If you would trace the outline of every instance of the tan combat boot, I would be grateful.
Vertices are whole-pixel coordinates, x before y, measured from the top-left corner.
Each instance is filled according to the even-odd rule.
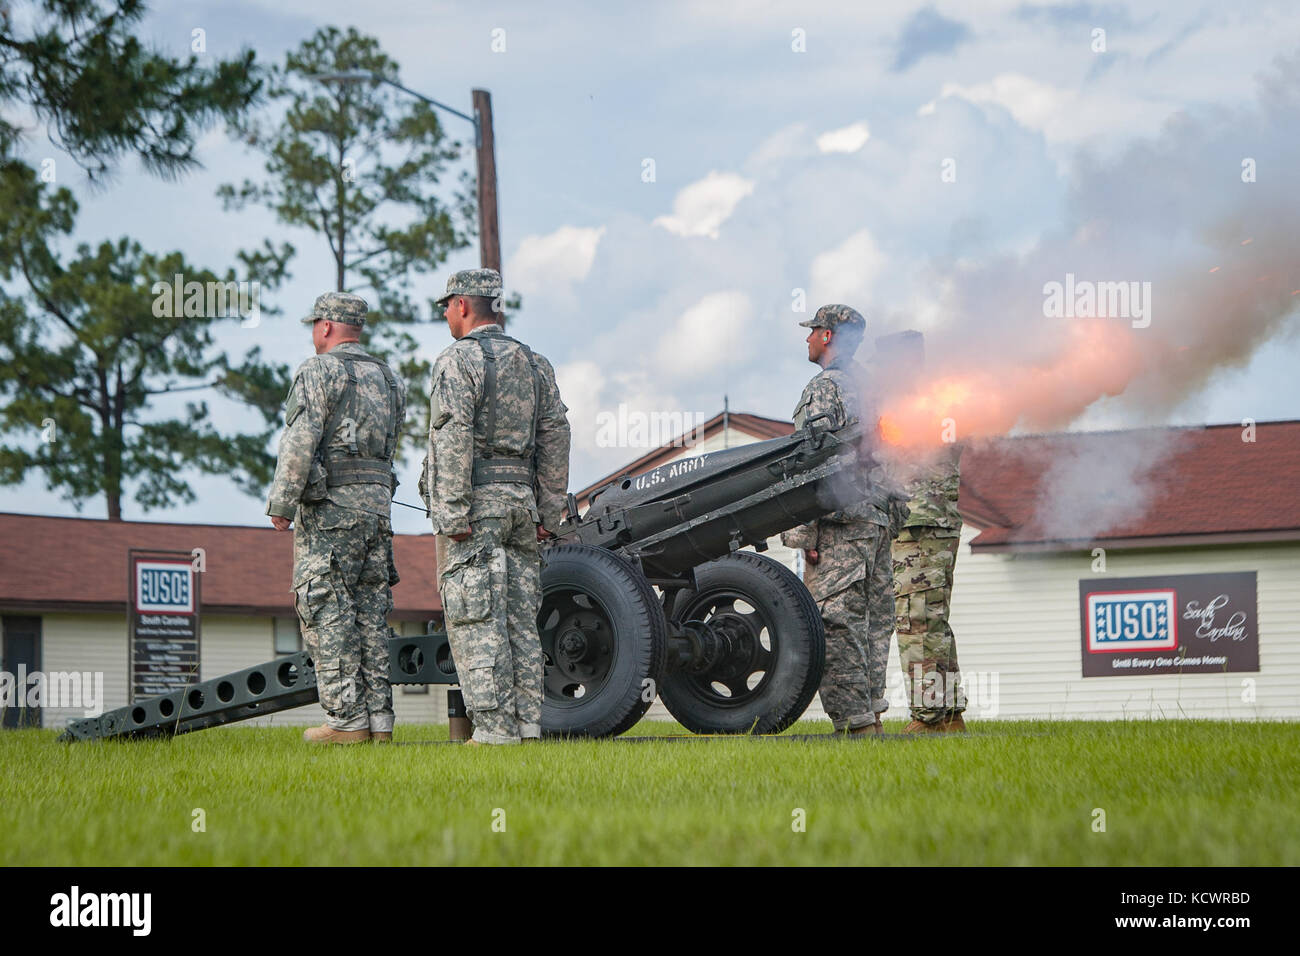
[[[965,733],[967,729],[960,713],[951,716],[932,723],[928,723],[913,719],[904,729],[904,733],[913,734]]]
[[[881,719],[878,712],[875,716],[875,722],[859,728],[852,729],[847,732],[851,735],[879,735],[883,732]]]
[[[386,732],[378,731],[372,731],[370,735],[370,739],[372,743],[391,743],[393,735],[391,731]]]
[[[303,739],[309,743],[352,744],[365,742],[371,739],[371,734],[368,728],[354,731],[346,731],[336,730],[326,725],[306,729],[303,734]]]

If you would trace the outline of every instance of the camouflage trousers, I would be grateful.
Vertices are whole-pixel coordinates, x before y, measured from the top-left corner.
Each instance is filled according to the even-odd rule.
[[[886,679],[889,645],[893,627],[893,580],[888,537],[885,527],[873,524],[849,525],[819,523],[818,542],[819,561],[805,570],[805,583],[818,605],[826,635],[826,667],[819,692],[823,706],[837,730],[854,729],[876,722],[876,715],[887,710]]]
[[[961,686],[954,635],[948,620],[955,562],[960,539],[960,530],[928,526],[917,526],[903,529],[891,548],[896,582],[895,619],[901,664],[912,719],[933,723],[963,711],[966,705],[965,693]]]
[[[518,508],[505,517],[483,517],[472,519],[472,535],[462,543],[445,539],[445,563],[441,571],[440,584],[448,637],[466,705],[474,726],[473,739],[480,743],[507,744],[540,737],[543,688],[543,659],[537,624],[540,596],[540,559],[535,520],[528,508]]]
[[[387,618],[393,607],[391,587],[398,580],[392,557],[392,532],[389,518],[327,502],[299,506],[295,518],[295,552],[294,581],[295,603],[305,646],[314,663],[321,705],[327,714],[327,726],[340,730],[392,731],[394,720],[392,693],[389,678],[389,629]]]

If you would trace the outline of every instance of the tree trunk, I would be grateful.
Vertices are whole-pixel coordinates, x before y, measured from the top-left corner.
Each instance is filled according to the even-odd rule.
[[[122,458],[121,431],[114,428],[114,418],[110,395],[107,370],[101,365],[95,370],[99,392],[97,413],[100,419],[100,445],[104,478],[104,489],[107,505],[107,516],[110,521],[121,521]]]
[[[104,459],[104,469],[105,479],[104,486],[108,512],[107,516],[110,521],[122,521],[121,506],[122,484],[122,436],[120,431],[114,431],[110,423],[105,423]]]

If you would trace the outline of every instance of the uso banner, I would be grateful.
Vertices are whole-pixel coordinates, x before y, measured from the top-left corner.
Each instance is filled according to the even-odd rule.
[[[1256,587],[1255,571],[1132,578],[1096,578],[1079,581],[1082,640],[1082,677],[1259,671]]]
[[[143,552],[131,550],[129,555],[131,605],[130,620],[131,631],[130,650],[131,666],[130,699],[153,697],[183,688],[198,681],[199,659],[199,577],[191,563],[191,555],[183,552]]]

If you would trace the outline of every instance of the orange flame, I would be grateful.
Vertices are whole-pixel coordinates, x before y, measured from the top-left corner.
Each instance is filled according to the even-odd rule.
[[[1067,423],[1102,396],[1120,394],[1141,368],[1141,361],[1131,327],[1109,319],[1085,319],[1072,322],[1058,352],[1037,365],[982,369],[940,378],[893,400],[881,411],[880,426],[883,441],[898,447],[913,448],[978,437],[1005,434],[1016,426],[1053,427]]]

